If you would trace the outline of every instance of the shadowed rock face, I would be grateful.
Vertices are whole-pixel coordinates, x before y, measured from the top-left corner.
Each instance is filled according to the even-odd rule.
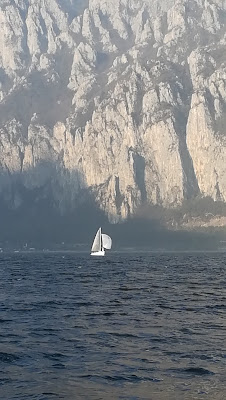
[[[51,0],[47,1],[2,0],[0,8],[1,39],[0,44],[0,199],[14,209],[23,205],[29,193],[36,198],[51,196],[54,207],[62,214],[72,209],[88,195],[92,197],[112,222],[124,219],[133,214],[142,203],[156,204],[165,207],[176,207],[184,201],[200,194],[226,203],[226,1],[180,0],[176,1],[126,0]]]

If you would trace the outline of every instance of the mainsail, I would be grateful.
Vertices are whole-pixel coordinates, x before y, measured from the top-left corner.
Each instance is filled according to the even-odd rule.
[[[91,250],[91,252],[96,252],[101,251],[101,228],[98,229],[100,230],[98,230],[94,239],[93,244]]]
[[[112,239],[106,234],[102,234],[102,243],[104,248],[107,249],[111,249],[112,243]]]

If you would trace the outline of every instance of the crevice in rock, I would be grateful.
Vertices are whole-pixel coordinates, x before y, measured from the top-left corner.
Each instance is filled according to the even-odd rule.
[[[136,183],[140,191],[141,195],[141,202],[144,203],[147,201],[147,195],[145,181],[145,161],[144,157],[143,157],[137,153],[134,153],[133,151],[133,162],[134,160],[133,166],[134,170],[135,178]]]

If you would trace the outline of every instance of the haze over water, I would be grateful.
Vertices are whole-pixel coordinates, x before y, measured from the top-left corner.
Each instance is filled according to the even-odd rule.
[[[83,253],[16,253],[0,254],[0,297],[1,301],[0,328],[0,399],[7,400],[98,399],[139,399],[168,400],[195,399],[222,400],[226,398],[225,370],[226,366],[226,253],[206,253],[181,254],[135,253],[131,254],[110,252],[105,258],[95,258]]]

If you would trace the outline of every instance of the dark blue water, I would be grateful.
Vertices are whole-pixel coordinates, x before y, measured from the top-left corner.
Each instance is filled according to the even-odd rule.
[[[0,400],[89,399],[140,399],[167,400],[196,399],[221,400],[226,399],[225,375],[226,371],[226,254],[134,254],[121,254],[111,253],[102,259],[76,253],[27,253],[7,254],[1,253],[0,258]]]

